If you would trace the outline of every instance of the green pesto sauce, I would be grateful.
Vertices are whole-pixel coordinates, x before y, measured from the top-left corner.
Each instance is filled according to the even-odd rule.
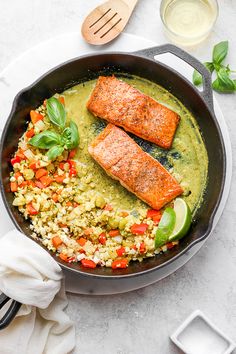
[[[193,214],[201,204],[207,181],[208,163],[208,158],[205,146],[197,124],[193,116],[183,105],[178,99],[162,87],[145,79],[134,76],[130,78],[120,78],[146,94],[152,97],[162,104],[167,106],[174,111],[178,113],[181,119],[172,146],[171,150],[165,150],[151,143],[136,137],[132,136],[142,149],[158,160],[167,170],[169,170],[182,186],[184,190],[183,196],[190,208]],[[105,127],[106,123],[100,119],[93,116],[86,108],[86,104],[97,80],[92,80],[75,86],[64,92],[67,114],[68,118],[73,120],[77,123],[80,135],[80,142],[77,159],[87,166],[87,174],[92,175],[92,181],[95,185],[94,189],[105,197],[113,207],[124,210],[139,210],[144,208],[148,208],[148,206],[110,177],[106,173],[91,157],[88,152],[88,146],[94,138]]]

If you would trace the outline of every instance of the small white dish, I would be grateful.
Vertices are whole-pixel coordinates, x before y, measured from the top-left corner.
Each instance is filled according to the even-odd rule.
[[[200,310],[196,310],[186,319],[170,337],[173,342],[186,354],[230,354],[234,350],[236,346],[234,342],[230,339],[211,322]]]

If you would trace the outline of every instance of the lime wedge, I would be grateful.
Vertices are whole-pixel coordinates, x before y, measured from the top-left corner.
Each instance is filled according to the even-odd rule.
[[[174,202],[174,210],[176,214],[176,220],[174,228],[168,239],[169,242],[175,241],[180,239],[187,234],[188,231],[190,227],[192,219],[191,212],[188,205],[183,199],[179,198],[177,198]]]
[[[168,242],[169,238],[173,231],[175,226],[176,220],[176,215],[174,209],[170,208],[166,208],[162,216],[157,229],[155,239],[155,246],[156,248],[160,247],[166,243]]]

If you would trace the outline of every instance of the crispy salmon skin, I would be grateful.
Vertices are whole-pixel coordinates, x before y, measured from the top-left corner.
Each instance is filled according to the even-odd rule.
[[[118,180],[127,189],[153,208],[158,210],[183,192],[182,188],[166,169],[157,161],[148,154],[143,151],[125,131],[109,123],[106,128],[95,139],[90,145],[88,150],[91,155],[110,176]]]
[[[169,149],[171,147],[175,132],[177,128],[180,119],[177,113],[162,105],[150,97],[144,94],[127,83],[118,79],[114,76],[110,76],[106,77],[100,76],[87,104],[88,110],[95,115],[106,120],[111,123],[122,127],[126,130],[144,139],[152,142],[163,148]]]

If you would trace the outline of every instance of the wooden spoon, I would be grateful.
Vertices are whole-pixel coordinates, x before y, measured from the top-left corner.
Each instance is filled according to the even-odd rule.
[[[138,0],[108,0],[108,1],[94,9],[86,18],[83,23],[81,31],[84,38],[88,43],[95,45],[99,45],[107,43],[111,41],[121,33],[125,27],[131,15]]]

